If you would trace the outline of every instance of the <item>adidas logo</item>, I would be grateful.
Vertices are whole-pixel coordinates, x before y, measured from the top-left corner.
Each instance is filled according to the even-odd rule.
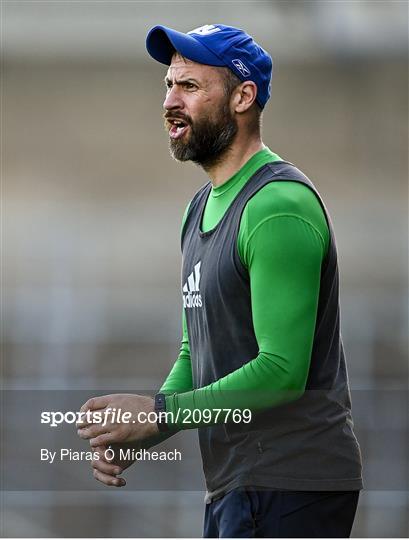
[[[186,308],[202,307],[202,300],[201,296],[199,292],[200,274],[201,260],[194,267],[194,271],[189,275],[187,281],[183,286],[182,290],[183,294],[183,307]]]

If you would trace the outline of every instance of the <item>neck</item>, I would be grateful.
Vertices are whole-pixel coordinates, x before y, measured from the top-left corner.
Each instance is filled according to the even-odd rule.
[[[257,152],[264,148],[264,144],[263,144],[260,136],[256,136],[251,139],[245,138],[237,138],[227,150],[224,156],[219,162],[208,167],[203,167],[212,182],[213,187],[221,186],[224,183],[230,178]]]

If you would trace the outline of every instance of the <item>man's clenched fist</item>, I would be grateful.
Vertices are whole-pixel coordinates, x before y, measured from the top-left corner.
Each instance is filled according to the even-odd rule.
[[[151,397],[132,394],[112,394],[89,399],[80,409],[84,414],[84,420],[77,423],[77,432],[80,438],[89,439],[92,447],[106,446],[115,443],[122,443],[134,441],[141,441],[158,433],[154,410],[154,401]],[[84,413],[88,413],[86,420]]]

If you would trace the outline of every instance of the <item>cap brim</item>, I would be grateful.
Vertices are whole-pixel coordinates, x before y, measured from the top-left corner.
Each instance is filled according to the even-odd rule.
[[[150,30],[146,39],[146,47],[148,52],[155,60],[166,65],[170,65],[173,54],[177,51],[185,57],[193,61],[204,64],[218,66],[223,66],[226,64],[221,60],[204,45],[190,35],[159,25],[157,25]]]

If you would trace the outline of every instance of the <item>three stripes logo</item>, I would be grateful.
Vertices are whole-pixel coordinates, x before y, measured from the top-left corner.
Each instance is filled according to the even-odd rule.
[[[182,290],[183,294],[183,304],[184,308],[202,307],[202,300],[201,296],[199,292],[200,274],[201,260],[194,267],[193,271],[188,277],[187,282],[183,286]]]

